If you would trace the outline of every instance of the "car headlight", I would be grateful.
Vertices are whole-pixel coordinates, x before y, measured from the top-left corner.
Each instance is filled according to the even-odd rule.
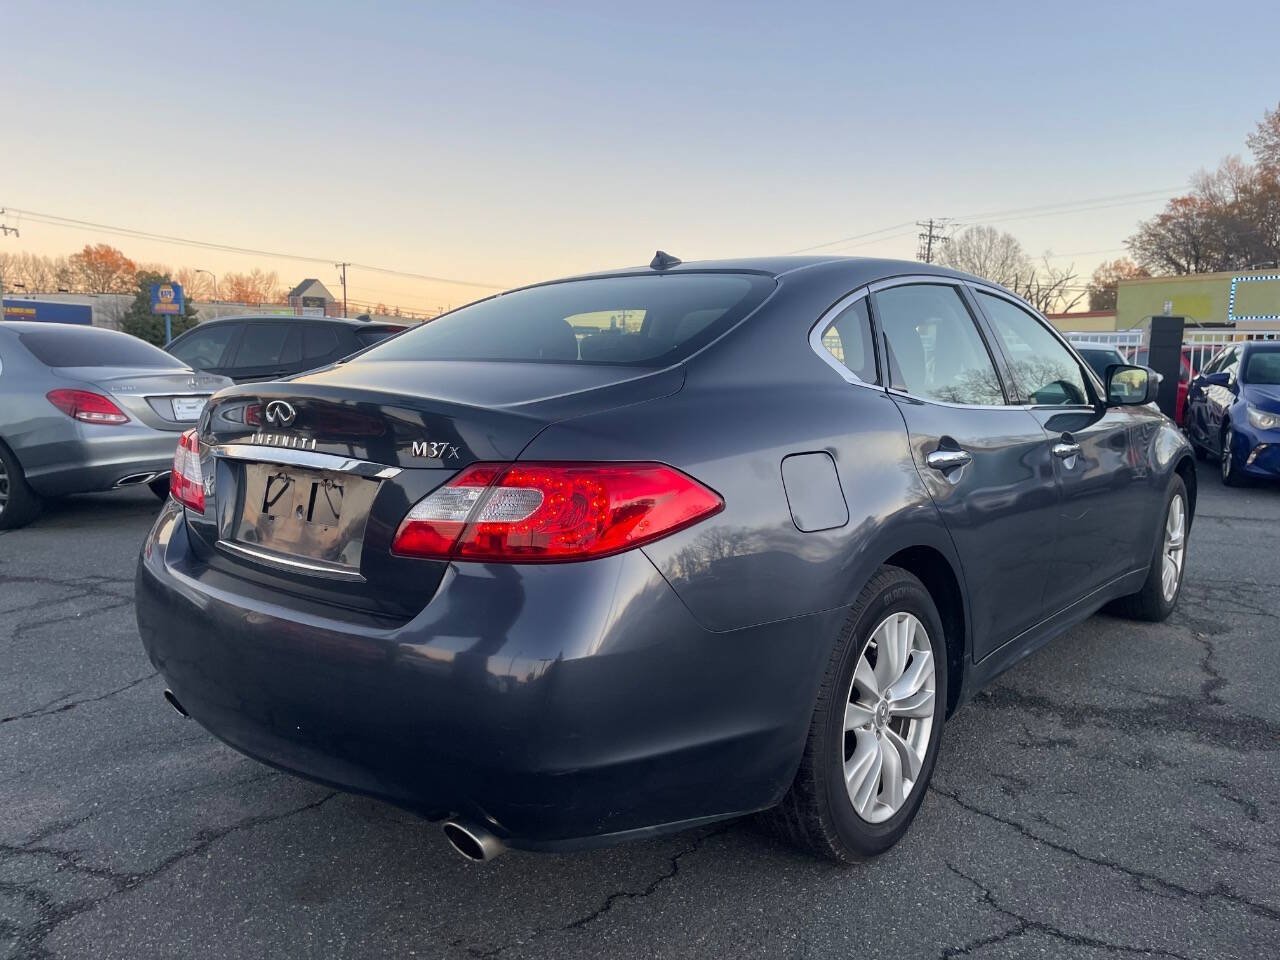
[[[1250,405],[1247,409],[1248,419],[1252,426],[1260,430],[1270,430],[1280,428],[1280,414],[1263,411]]]

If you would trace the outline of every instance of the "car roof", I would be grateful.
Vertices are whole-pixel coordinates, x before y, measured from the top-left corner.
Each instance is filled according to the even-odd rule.
[[[201,321],[192,330],[223,323],[249,321],[304,321],[334,324],[364,329],[365,328],[384,326],[409,326],[409,320],[361,320],[356,318],[281,314],[271,314],[261,315],[250,314],[246,315],[225,315]]]
[[[0,326],[0,331],[10,331],[17,334],[55,330],[66,331],[77,331],[92,330],[98,333],[119,336],[130,336],[132,335],[105,327],[92,326],[88,324],[66,323],[51,321],[1,321]],[[78,335],[68,333],[67,335]]]
[[[821,255],[805,255],[723,259],[684,262],[659,270],[647,265],[600,271],[571,276],[545,282],[551,283],[596,278],[624,276],[710,272],[737,272],[761,274],[777,279],[817,266],[846,267],[849,278],[859,283],[905,274],[920,275],[931,275],[977,281],[989,285],[990,281],[935,265],[914,261],[874,258]]]

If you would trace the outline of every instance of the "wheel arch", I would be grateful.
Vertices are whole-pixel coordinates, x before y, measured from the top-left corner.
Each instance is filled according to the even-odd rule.
[[[1181,478],[1187,491],[1188,509],[1188,516],[1187,523],[1189,529],[1194,519],[1197,500],[1197,476],[1194,456],[1186,455],[1179,459],[1174,469],[1175,473]]]
[[[970,643],[967,606],[959,576],[950,559],[936,547],[925,544],[918,544],[899,549],[882,562],[906,570],[921,580],[933,599],[944,627],[944,641],[947,652],[947,678],[948,688],[947,717],[953,713],[960,699],[965,678],[965,666]]]

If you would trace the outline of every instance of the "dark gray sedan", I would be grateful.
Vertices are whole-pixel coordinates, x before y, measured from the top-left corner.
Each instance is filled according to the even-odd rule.
[[[174,706],[244,753],[325,783],[383,798],[438,821],[463,855],[484,860],[508,846],[542,850],[615,842],[759,811],[800,846],[840,862],[884,852],[908,830],[935,765],[945,718],[995,675],[1106,604],[1129,616],[1161,621],[1178,601],[1197,490],[1192,454],[1180,431],[1152,405],[1154,375],[1145,367],[1114,364],[1104,383],[1045,320],[1016,296],[975,278],[914,263],[801,257],[685,264],[661,254],[649,267],[537,285],[466,306],[344,362],[288,380],[223,390],[180,444],[171,500],[144,543],[136,580],[138,628]]]
[[[232,382],[226,377],[197,373],[168,354],[135,337],[101,328],[34,322],[0,323],[0,529],[21,526],[38,514],[43,498],[149,483],[158,496],[167,496],[169,472],[180,433],[196,422],[210,394]]]

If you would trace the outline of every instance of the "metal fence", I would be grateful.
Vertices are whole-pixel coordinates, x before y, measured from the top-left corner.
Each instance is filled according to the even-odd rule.
[[[1126,331],[1096,332],[1069,332],[1065,334],[1068,340],[1074,344],[1085,343],[1104,344],[1119,347],[1123,352],[1127,348],[1138,348],[1144,344],[1145,334],[1144,330],[1128,330]]]
[[[1199,372],[1222,349],[1232,343],[1255,340],[1275,341],[1280,339],[1280,331],[1188,330],[1184,332],[1183,347],[1184,358],[1192,372]],[[1073,331],[1064,334],[1072,344],[1095,343],[1115,346],[1126,356],[1131,358],[1140,349],[1146,346],[1146,330],[1134,330],[1107,332]]]

